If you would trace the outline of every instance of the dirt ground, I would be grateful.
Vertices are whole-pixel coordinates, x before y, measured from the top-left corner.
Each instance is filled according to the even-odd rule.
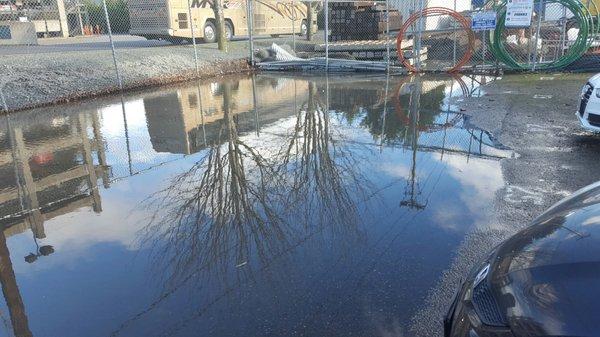
[[[442,336],[442,320],[456,289],[471,267],[483,258],[495,245],[524,227],[551,205],[580,188],[600,180],[600,136],[586,131],[581,128],[575,114],[578,107],[581,88],[592,74],[559,74],[508,75],[484,87],[485,94],[481,97],[467,99],[461,103],[461,109],[471,116],[471,122],[481,128],[492,132],[502,144],[515,150],[515,157],[500,162],[506,186],[497,192],[494,204],[490,206],[496,215],[488,228],[480,228],[469,234],[464,240],[451,267],[446,271],[437,287],[429,294],[426,307],[415,317],[408,335],[423,336]]]

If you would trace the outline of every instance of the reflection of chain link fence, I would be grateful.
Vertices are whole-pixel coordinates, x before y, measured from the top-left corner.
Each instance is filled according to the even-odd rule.
[[[330,71],[342,70],[385,71],[404,68],[412,71],[485,70],[499,66],[513,69],[538,70],[551,69],[592,70],[600,65],[600,46],[598,14],[599,0],[533,0],[533,11],[530,25],[516,28],[506,24],[506,3],[499,0],[413,0],[409,1],[391,0],[362,1],[332,0],[305,1],[294,0],[0,0],[0,64],[8,75],[22,75],[17,82],[8,83],[3,89],[7,104],[11,109],[114,90],[239,71],[246,63],[297,62],[291,69]],[[484,12],[491,13],[497,28],[471,29],[473,17]],[[61,83],[61,88],[47,97],[34,97],[46,86]],[[24,85],[25,81],[35,82],[34,86]]]

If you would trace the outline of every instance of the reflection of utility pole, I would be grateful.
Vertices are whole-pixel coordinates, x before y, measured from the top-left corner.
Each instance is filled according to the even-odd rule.
[[[28,320],[22,298],[18,286],[14,272],[10,255],[6,242],[6,238],[3,230],[0,230],[0,282],[2,287],[2,291],[8,308],[13,330],[14,336],[25,337],[33,336],[29,328]]]
[[[329,138],[329,116],[330,106],[329,97],[330,93],[329,82],[329,75],[330,74],[326,73],[326,104],[324,113],[325,129],[324,129],[326,137]]]
[[[409,180],[407,181],[407,185],[405,189],[405,198],[400,203],[401,206],[413,209],[420,210],[424,209],[427,205],[427,203],[420,203],[417,198],[420,193],[417,180],[416,163],[418,148],[418,143],[419,133],[418,126],[420,115],[420,106],[421,83],[418,77],[416,83],[411,83],[410,108],[410,119],[411,123],[410,127],[411,131],[411,137],[412,161]]]

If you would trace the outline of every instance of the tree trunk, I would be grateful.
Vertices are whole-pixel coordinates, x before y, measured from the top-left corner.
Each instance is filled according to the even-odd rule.
[[[305,2],[305,3],[307,7],[307,32],[306,37],[308,41],[311,41],[315,32],[313,32],[313,25],[312,23],[315,17],[314,8],[312,4],[312,2]]]
[[[224,17],[223,10],[222,0],[213,0],[213,9],[215,17],[217,39],[218,45],[218,49],[222,51],[227,51],[228,49],[226,34],[225,25],[225,21]]]

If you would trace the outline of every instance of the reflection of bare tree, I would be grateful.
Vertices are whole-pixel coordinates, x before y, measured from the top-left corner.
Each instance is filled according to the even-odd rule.
[[[358,155],[348,149],[349,143],[341,144],[341,139],[336,139],[332,136],[335,126],[331,126],[331,117],[326,105],[318,97],[315,83],[310,82],[308,102],[305,106],[306,110],[300,109],[297,113],[294,130],[287,142],[287,146],[280,152],[280,171],[285,172],[287,182],[289,190],[287,200],[293,205],[292,209],[297,212],[296,219],[302,219],[305,224],[311,224],[328,225],[333,231],[342,230],[346,233],[356,230],[356,223],[358,216],[356,198],[365,197],[366,188],[370,185],[363,175],[358,171],[359,165]]]
[[[172,179],[167,187],[148,198],[144,206],[154,210],[143,232],[143,244],[150,244],[153,250],[154,266],[163,273],[168,285],[164,293],[146,309],[122,324],[112,335],[119,334],[134,321],[147,314],[186,283],[199,281],[200,275],[211,275],[218,278],[222,292],[217,294],[196,311],[165,329],[169,334],[182,328],[223,298],[228,296],[254,273],[265,271],[273,262],[282,260],[292,251],[328,227],[338,234],[356,233],[358,215],[355,192],[362,191],[368,184],[357,171],[357,159],[334,140],[327,110],[317,97],[315,85],[311,84],[310,97],[305,110],[298,112],[295,128],[280,151],[274,151],[271,158],[265,157],[268,150],[263,152],[239,137],[237,119],[231,112],[231,87],[225,82],[223,89],[224,115],[214,141],[209,144],[206,155],[190,169]],[[231,283],[224,277],[236,273],[237,280]],[[269,148],[277,147],[275,143],[264,145]],[[257,258],[262,266],[254,265]]]
[[[287,228],[281,214],[282,207],[276,198],[276,188],[279,180],[271,163],[257,151],[239,138],[235,116],[231,111],[231,89],[229,83],[224,83],[224,117],[214,143],[210,146],[206,155],[189,170],[175,177],[168,187],[149,198],[147,204],[155,210],[149,224],[145,229],[145,238],[153,243],[157,258],[163,259],[172,272],[171,281],[177,281],[178,276],[187,276],[190,271],[202,267],[216,267],[224,270],[230,267],[247,263],[251,254],[256,253],[265,264],[269,257],[284,248],[287,241]]]
[[[229,82],[223,85],[224,115],[215,140],[209,147],[206,155],[189,170],[173,178],[167,187],[147,199],[146,206],[154,210],[144,231],[143,239],[152,245],[157,266],[168,266],[168,281],[176,283],[184,279],[199,268],[218,269],[218,273],[224,276],[232,267],[248,263],[254,255],[265,265],[292,245],[292,241],[302,240],[309,224],[317,227],[327,226],[335,231],[355,231],[358,215],[356,200],[370,183],[357,171],[358,158],[332,136],[329,116],[324,104],[319,100],[314,83],[310,83],[309,96],[305,111],[298,111],[294,130],[277,156],[269,159],[239,137],[236,117],[231,113],[232,97]],[[239,270],[252,271],[247,267]]]

